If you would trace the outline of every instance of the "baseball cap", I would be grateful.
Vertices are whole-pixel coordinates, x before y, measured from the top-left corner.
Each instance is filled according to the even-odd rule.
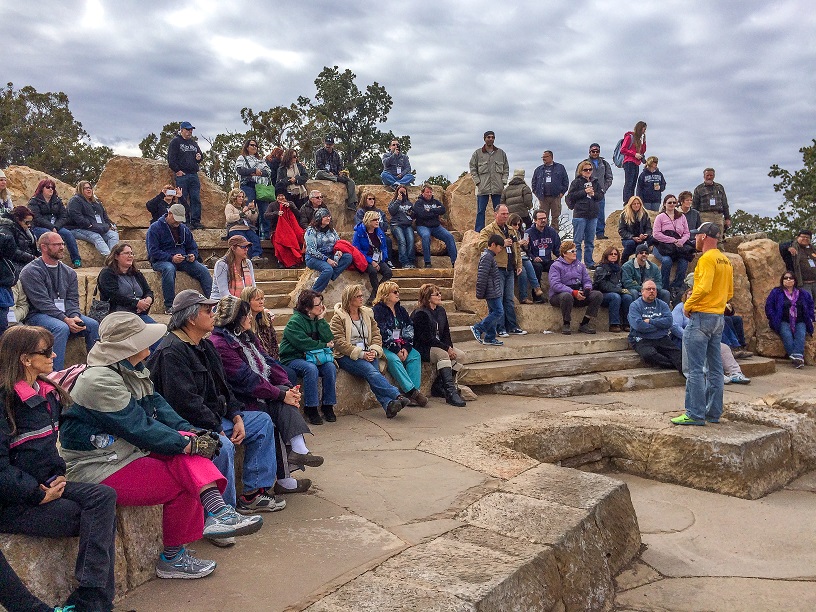
[[[186,210],[182,204],[177,203],[172,205],[168,208],[168,212],[172,214],[175,220],[185,224],[186,220]]]
[[[335,142],[334,138],[330,135],[325,137],[324,142],[326,144],[334,144]]]
[[[649,253],[650,249],[649,245],[645,243],[640,243],[636,248],[636,249],[635,253],[637,254],[642,252],[646,252]]]
[[[175,313],[194,305],[207,305],[211,306],[217,304],[217,300],[209,299],[199,292],[193,289],[188,289],[180,292],[174,298],[172,306],[172,313]]]
[[[696,229],[690,231],[690,236],[695,236],[701,234],[714,238],[721,238],[721,232],[720,227],[716,224],[712,222],[704,222]]]
[[[186,121],[182,122],[181,121],[180,128],[181,128],[189,130],[194,130],[195,128],[190,122]]]

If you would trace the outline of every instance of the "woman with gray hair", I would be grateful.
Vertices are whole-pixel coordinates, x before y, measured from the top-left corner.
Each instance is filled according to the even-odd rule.
[[[381,218],[379,211],[371,210],[365,213],[362,221],[355,228],[352,244],[365,256],[368,263],[367,272],[371,286],[371,293],[366,303],[367,306],[372,306],[373,301],[380,283],[379,275],[384,282],[391,279],[393,274],[388,262],[389,256],[388,241],[380,226]]]

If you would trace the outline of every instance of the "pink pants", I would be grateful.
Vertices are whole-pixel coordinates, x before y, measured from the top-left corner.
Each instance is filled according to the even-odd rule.
[[[117,493],[117,504],[123,506],[134,506],[163,505],[163,546],[181,546],[201,538],[203,533],[204,517],[199,495],[201,488],[214,482],[222,493],[226,486],[226,480],[210,460],[199,456],[180,455],[170,456],[151,454],[152,455],[135,460],[105,479],[102,483],[115,489]]]

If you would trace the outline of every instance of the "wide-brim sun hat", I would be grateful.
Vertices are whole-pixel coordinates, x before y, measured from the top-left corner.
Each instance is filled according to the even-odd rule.
[[[155,343],[163,337],[167,331],[167,326],[160,323],[147,324],[134,313],[123,311],[118,311],[109,314],[104,318],[99,328],[100,339],[91,349],[88,353],[87,362],[88,366],[107,366],[129,358],[141,352]]]

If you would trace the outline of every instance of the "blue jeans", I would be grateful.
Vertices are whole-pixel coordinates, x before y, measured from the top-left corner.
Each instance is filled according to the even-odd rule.
[[[176,186],[181,187],[183,191],[183,198],[187,201],[190,218],[187,220],[189,225],[201,223],[201,209],[202,211],[200,196],[200,180],[197,173],[192,173],[179,176],[174,176]]]
[[[540,283],[533,265],[530,259],[522,258],[522,265],[523,269],[522,274],[518,276],[519,292],[519,298],[522,299],[526,298],[528,293],[528,285],[530,285],[534,288],[540,288]]]
[[[605,211],[605,197],[599,201],[599,212],[597,220],[595,235],[596,238],[601,238],[605,233],[605,226],[606,222]]]
[[[178,264],[175,264],[169,261],[156,262],[152,263],[152,269],[160,273],[161,279],[162,290],[165,308],[171,308],[175,295],[175,288],[176,270],[181,271],[186,273],[199,282],[202,288],[202,293],[207,297],[211,294],[212,284],[212,279],[208,269],[202,264],[196,261],[190,262],[186,260]]]
[[[275,442],[275,431],[273,422],[267,413],[258,411],[247,411],[242,413],[246,437],[241,443],[245,449],[242,478],[245,489],[272,488],[276,480],[277,464]],[[235,448],[229,438],[232,434],[234,426],[231,420],[223,418],[221,420],[223,434],[218,434],[223,445],[218,456],[211,459],[227,481],[227,486],[223,494],[224,501],[235,508],[236,502],[236,488],[234,462]]]
[[[631,197],[635,195],[635,190],[638,176],[639,166],[640,165],[630,162],[623,163],[623,168],[625,176],[623,190],[623,204],[625,205]]]
[[[447,252],[451,260],[452,266],[455,262],[457,257],[457,250],[454,237],[444,227],[440,226],[431,228],[418,225],[416,229],[420,236],[422,243],[423,257],[426,264],[431,264],[430,239],[432,236],[444,242],[446,246]]]
[[[689,262],[685,259],[681,257],[676,260],[677,265],[674,282],[670,283],[671,266],[676,262],[669,256],[665,256],[655,253],[660,257],[661,263],[661,272],[663,288],[668,289],[672,287],[681,287],[685,281],[686,272]]]
[[[70,230],[75,238],[91,243],[101,255],[107,257],[110,253],[111,248],[119,242],[119,234],[114,230],[109,230],[104,234],[100,234],[90,230],[82,229],[74,229]]]
[[[336,280],[344,270],[350,266],[353,260],[351,254],[344,252],[337,264],[337,266],[333,267],[325,261],[307,255],[305,262],[308,267],[319,272],[319,275],[314,284],[312,290],[318,292],[323,292],[331,281]]]
[[[385,349],[384,352],[387,362],[387,370],[396,381],[399,388],[404,394],[415,389],[419,390],[421,382],[421,357],[417,350],[412,348],[409,352],[405,362],[402,361],[397,354]]]
[[[502,299],[503,305],[504,319],[497,324],[498,331],[510,331],[518,328],[515,306],[515,293],[514,288],[515,270],[499,268],[499,273],[502,278],[503,284],[503,295]]]
[[[403,267],[407,265],[414,265],[416,260],[414,236],[413,228],[410,226],[403,226],[391,225],[391,231],[392,235],[397,242],[399,262]]]
[[[63,227],[58,232],[58,233],[65,243],[66,248],[72,261],[73,262],[81,259],[76,240],[71,231]],[[32,232],[37,240],[43,234],[51,230],[41,227],[32,228]]]
[[[333,406],[337,403],[336,398],[336,366],[334,362],[328,362],[320,366],[310,363],[303,359],[296,359],[285,365],[295,371],[303,380],[304,405],[310,407],[316,407],[320,405],[329,405]],[[322,378],[322,401],[318,394],[318,377]]]
[[[477,213],[475,225],[475,231],[480,232],[485,226],[485,216],[488,199],[491,199],[494,211],[500,203],[501,198],[501,194],[483,194],[477,195]]]
[[[803,356],[805,343],[806,331],[806,324],[802,321],[796,322],[795,332],[792,331],[787,321],[781,321],[780,330],[779,334],[782,340],[787,355],[790,356],[794,355]]]
[[[583,250],[584,262],[587,267],[594,265],[593,256],[595,235],[597,222],[597,218],[589,219],[573,218],[572,221],[574,232],[573,238],[576,248],[577,261],[581,261],[582,253],[582,242],[586,246]]]
[[[388,172],[384,171],[380,174],[383,185],[389,186],[394,185],[410,185],[415,179],[414,175],[410,174],[404,174],[400,179]]]
[[[355,376],[365,379],[368,383],[377,400],[385,410],[390,402],[397,398],[399,394],[398,389],[391,385],[385,377],[380,373],[377,358],[373,362],[369,362],[363,359],[354,360],[347,356],[342,356],[338,361],[340,368]]]
[[[660,210],[661,203],[659,201],[657,202],[648,202],[644,201],[643,205],[644,209],[651,211],[655,211],[656,212]]]
[[[621,265],[627,261],[635,252],[638,243],[631,239],[622,239],[623,251],[620,257],[620,263]]]
[[[237,235],[245,237],[251,244],[250,248],[248,250],[248,257],[251,258],[263,256],[263,251],[261,245],[261,239],[255,231],[251,229],[245,230],[231,230],[227,233],[228,238]]]
[[[502,298],[493,298],[486,300],[488,307],[488,315],[481,321],[474,325],[474,328],[483,335],[483,339],[487,341],[492,341],[496,339],[497,328],[499,324],[503,324],[504,316],[503,302]]]
[[[633,300],[633,294],[604,293],[601,305],[608,307],[609,313],[609,325],[621,325],[623,320],[628,325],[628,316],[629,308]]]
[[[54,344],[53,349],[56,355],[53,364],[54,371],[64,369],[66,347],[69,338],[72,334],[67,324],[60,320],[42,313],[35,313],[28,316],[25,323],[29,325],[41,326],[49,330],[54,335]],[[84,330],[74,335],[81,335],[85,337],[87,351],[90,350],[99,338],[98,329],[100,324],[95,320],[80,314],[80,317],[86,326]]]
[[[707,418],[714,420],[719,419],[723,410],[723,369],[720,351],[720,346],[723,327],[723,315],[706,313],[692,312],[689,322],[684,331],[683,341],[688,372],[685,395],[685,412],[689,418],[702,421]]]

